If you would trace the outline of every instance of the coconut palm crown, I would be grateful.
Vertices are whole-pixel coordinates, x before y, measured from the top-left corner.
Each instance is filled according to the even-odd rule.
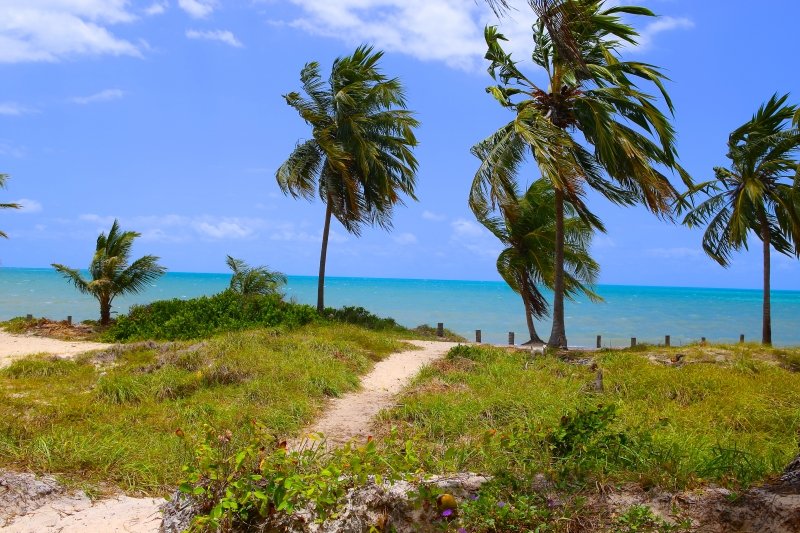
[[[538,287],[543,286],[553,289],[553,280],[555,228],[554,191],[547,180],[536,180],[524,194],[500,206],[498,217],[482,212],[477,218],[506,246],[497,258],[497,270],[510,287],[522,297],[531,343],[543,344],[536,331],[533,319],[541,319],[549,315],[549,304]],[[594,301],[602,300],[590,287],[597,281],[599,266],[591,257],[588,251],[593,234],[592,227],[568,208],[564,222],[565,240],[565,292],[568,299],[582,293]]]
[[[499,83],[487,89],[499,103],[514,113],[513,119],[480,144],[481,164],[473,181],[469,202],[474,212],[494,208],[513,197],[521,167],[529,156],[535,161],[541,176],[549,181],[555,190],[556,224],[553,318],[553,326],[548,345],[565,348],[567,344],[564,322],[564,203],[569,203],[586,222],[600,228],[584,202],[587,188],[594,189],[616,204],[629,205],[641,203],[658,215],[669,217],[678,192],[663,171],[676,171],[686,184],[691,184],[690,178],[677,162],[674,130],[667,116],[658,106],[658,98],[640,89],[637,84],[649,83],[657,90],[670,114],[674,108],[664,85],[666,78],[659,69],[646,63],[621,60],[619,56],[624,46],[636,46],[637,31],[621,20],[621,16],[654,16],[648,9],[634,6],[615,6],[606,8],[604,0],[529,0],[539,20],[533,27],[533,50],[531,59],[544,75],[547,84],[538,83],[523,73],[501,43],[507,39],[490,25],[485,31],[490,75]]]
[[[729,266],[734,251],[748,248],[748,238],[752,234],[762,241],[763,261],[763,289],[762,342],[767,345],[772,343],[770,288],[770,252],[772,248],[783,255],[800,256],[800,127],[800,113],[797,107],[786,103],[789,95],[780,96],[776,94],[760,107],[753,117],[730,134],[727,156],[731,163],[729,168],[718,167],[714,169],[715,179],[700,184],[685,197],[702,191],[710,196],[689,210],[683,222],[690,227],[707,225],[702,242],[703,250],[722,266]]]
[[[271,270],[265,266],[252,267],[242,260],[228,255],[226,258],[226,264],[231,269],[232,274],[229,286],[229,290],[243,296],[266,295],[281,295],[281,289],[287,282],[287,278],[283,273]]]
[[[348,232],[358,235],[363,225],[375,225],[390,230],[392,212],[395,205],[403,203],[401,194],[416,200],[414,193],[417,165],[412,148],[418,144],[413,130],[420,124],[406,108],[404,92],[400,80],[384,76],[377,65],[383,53],[362,45],[352,55],[335,59],[329,79],[323,81],[318,62],[305,64],[300,76],[304,94],[292,92],[284,96],[287,104],[294,108],[311,128],[312,138],[298,143],[276,174],[278,184],[284,194],[311,199],[317,194],[327,206],[323,231],[318,292],[318,311],[324,310],[324,275],[331,216],[335,217]]]
[[[68,280],[82,293],[91,295],[97,299],[100,305],[100,323],[105,326],[110,323],[112,303],[116,296],[139,293],[148,287],[150,283],[165,273],[166,269],[158,263],[158,257],[151,255],[144,256],[130,263],[130,257],[133,241],[141,234],[131,231],[121,231],[117,220],[115,220],[108,235],[101,233],[96,242],[96,250],[89,266],[90,279],[84,279],[78,270],[59,264],[51,265]]]

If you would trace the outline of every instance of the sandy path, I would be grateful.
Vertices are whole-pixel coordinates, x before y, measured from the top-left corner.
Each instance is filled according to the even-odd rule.
[[[306,430],[304,434],[321,433],[326,437],[329,444],[342,444],[354,438],[365,438],[369,435],[372,420],[380,411],[393,405],[394,397],[422,367],[442,357],[458,343],[429,341],[406,341],[422,349],[396,353],[377,363],[371,372],[361,379],[362,389],[331,401],[321,418]],[[298,446],[300,442],[294,442],[293,447]]]
[[[65,341],[41,337],[22,335],[15,335],[0,330],[0,367],[8,365],[15,359],[31,354],[46,353],[62,357],[70,357],[88,351],[107,348],[112,345],[100,343],[81,341]]]

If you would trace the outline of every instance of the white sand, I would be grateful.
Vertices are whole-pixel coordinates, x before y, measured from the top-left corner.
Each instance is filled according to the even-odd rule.
[[[372,371],[362,378],[360,390],[345,395],[330,402],[321,418],[304,432],[304,436],[313,433],[322,433],[330,445],[342,444],[354,438],[365,438],[369,435],[372,420],[381,410],[391,407],[394,402],[394,397],[419,371],[422,367],[444,356],[457,343],[428,341],[406,341],[422,349],[396,353],[377,363]],[[301,443],[292,443],[293,448]]]
[[[159,531],[161,520],[160,506],[165,500],[148,498],[132,498],[125,496],[94,502],[84,495],[61,496],[25,515],[18,517],[6,527],[0,527],[0,531],[12,533],[32,533],[47,532],[70,533],[155,533]]]
[[[69,357],[89,351],[107,348],[112,345],[100,343],[81,341],[67,341],[27,335],[14,335],[0,330],[0,367],[8,365],[15,359],[28,355],[42,353],[50,354],[60,357]]]

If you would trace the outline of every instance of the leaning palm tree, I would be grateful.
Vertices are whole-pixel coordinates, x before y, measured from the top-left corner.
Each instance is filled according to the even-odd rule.
[[[22,207],[18,204],[12,203],[0,203],[0,209],[18,209]],[[6,188],[6,183],[9,175],[0,173],[0,189]],[[0,230],[0,237],[7,238],[7,234]]]
[[[696,191],[705,191],[711,196],[689,211],[683,222],[689,226],[708,225],[703,237],[703,250],[722,266],[729,266],[733,251],[748,247],[748,238],[751,233],[763,242],[763,289],[762,344],[772,344],[770,288],[770,258],[771,248],[785,255],[800,256],[800,159],[800,130],[792,124],[793,115],[798,111],[796,106],[786,105],[788,94],[781,97],[775,95],[760,107],[754,116],[729,136],[727,157],[732,161],[730,168],[715,168],[715,179],[698,185]]]
[[[234,258],[229,255],[226,258],[226,263],[233,273],[230,281],[229,290],[243,296],[262,295],[281,295],[281,287],[286,284],[287,280],[286,276],[282,273],[277,271],[273,271],[264,266],[252,267],[242,260]]]
[[[692,182],[677,162],[672,125],[659,107],[654,96],[639,89],[636,83],[649,82],[657,88],[671,113],[672,104],[663,84],[665,77],[656,67],[639,62],[621,61],[618,55],[624,45],[636,45],[637,32],[619,16],[654,16],[648,9],[632,6],[605,7],[605,0],[528,0],[539,19],[533,28],[533,62],[544,71],[548,84],[541,85],[523,73],[502,46],[505,37],[494,27],[487,27],[485,33],[490,74],[499,84],[486,90],[515,115],[511,121],[481,143],[481,165],[474,179],[470,195],[470,204],[474,212],[496,207],[515,195],[517,176],[528,155],[534,160],[541,176],[549,181],[555,190],[556,226],[555,230],[553,324],[548,344],[554,347],[567,347],[564,317],[565,278],[564,273],[564,204],[571,204],[578,215],[590,222],[592,218],[584,202],[586,188],[594,188],[614,203],[628,205],[642,202],[651,212],[668,217],[678,192],[660,168],[676,170],[687,185]]]
[[[553,258],[555,235],[554,191],[547,180],[536,180],[525,194],[501,205],[498,217],[483,213],[477,218],[506,246],[497,259],[497,269],[501,276],[522,299],[531,343],[542,344],[534,326],[534,319],[541,319],[547,316],[549,311],[548,303],[538,286],[553,287]],[[565,242],[565,293],[571,298],[582,292],[595,302],[601,299],[589,286],[596,282],[599,266],[591,257],[588,251],[594,228],[574,214],[574,210],[568,209],[564,220]]]
[[[384,76],[377,65],[383,53],[362,45],[351,56],[335,59],[328,82],[323,81],[318,63],[314,62],[305,65],[300,75],[305,97],[294,91],[283,97],[312,128],[312,138],[299,143],[276,173],[277,182],[284,194],[312,199],[316,193],[326,205],[320,260],[317,308],[320,313],[324,310],[324,283],[327,249],[331,218],[335,217],[348,232],[358,235],[363,225],[368,224],[390,229],[393,207],[402,201],[400,192],[413,199],[417,164],[411,149],[418,144],[413,131],[420,124],[406,108],[404,93],[400,80]]]
[[[91,295],[97,299],[100,305],[100,324],[105,326],[110,323],[112,302],[117,295],[139,293],[157,278],[165,273],[166,269],[157,263],[158,257],[151,255],[144,256],[130,263],[130,255],[133,242],[141,234],[131,231],[122,232],[116,219],[108,235],[101,233],[96,242],[96,250],[89,267],[91,279],[87,280],[82,277],[79,271],[60,264],[51,264],[82,293]]]

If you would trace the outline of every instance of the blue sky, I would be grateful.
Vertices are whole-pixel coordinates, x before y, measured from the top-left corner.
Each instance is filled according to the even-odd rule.
[[[474,220],[465,203],[477,162],[468,149],[510,118],[483,89],[491,83],[483,63],[482,27],[495,19],[480,1],[462,0],[2,0],[0,12],[0,171],[11,174],[8,190],[0,191],[0,201],[22,201],[25,210],[0,212],[0,227],[11,236],[0,243],[0,265],[14,267],[41,267],[58,262],[80,267],[88,265],[96,235],[118,217],[124,228],[142,232],[135,252],[157,254],[174,271],[223,271],[226,253],[297,275],[316,274],[324,205],[283,198],[274,182],[274,170],[309,130],[280,96],[299,87],[298,74],[305,61],[318,60],[324,67],[365,41],[385,50],[384,72],[404,80],[410,105],[420,119],[418,201],[396,211],[392,233],[369,229],[357,239],[335,224],[327,262],[329,275],[455,279],[499,279],[493,266],[499,246]],[[696,179],[710,179],[714,165],[724,165],[726,136],[774,92],[793,92],[793,101],[800,102],[800,60],[797,55],[796,30],[800,4],[794,0],[773,0],[766,4],[742,0],[651,0],[642,2],[662,16],[641,25],[642,45],[626,54],[662,66],[673,80],[668,87],[675,101],[680,160]],[[702,254],[699,232],[661,222],[640,208],[619,208],[592,196],[591,205],[607,224],[608,234],[597,237],[593,250],[602,267],[602,283],[759,288],[761,268],[757,242],[726,271]],[[524,59],[531,20],[522,1],[519,9],[503,26],[519,59]],[[773,287],[800,290],[800,261],[774,256]]]

